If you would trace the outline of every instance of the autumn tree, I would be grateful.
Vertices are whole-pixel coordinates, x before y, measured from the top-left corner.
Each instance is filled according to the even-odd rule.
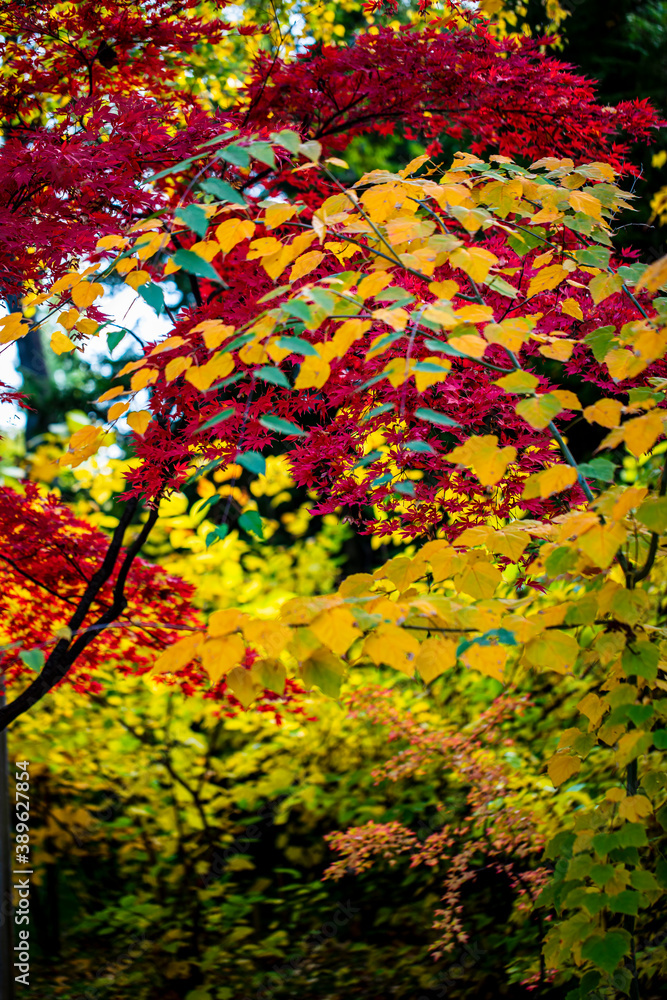
[[[11,631],[4,669],[19,676],[46,649],[42,670],[0,713],[3,728],[80,668],[82,654],[104,656],[114,629],[142,628],[150,635],[187,629],[150,668],[169,683],[231,695],[244,707],[295,679],[335,697],[349,663],[385,664],[429,684],[459,662],[513,691],[534,671],[574,678],[581,698],[547,771],[556,786],[593,766],[609,778],[596,806],[578,813],[546,850],[557,871],[538,903],[553,910],[541,974],[575,976],[572,998],[614,986],[639,997],[638,933],[666,886],[657,860],[665,815],[658,751],[664,747],[661,600],[667,476],[662,469],[666,334],[665,261],[647,268],[614,252],[614,219],[633,199],[623,186],[632,173],[628,141],[648,135],[661,122],[646,100],[601,107],[592,83],[544,52],[539,40],[494,36],[483,15],[452,2],[424,25],[374,25],[350,41],[290,53],[260,47],[236,104],[209,107],[182,83],[179,59],[201,41],[214,45],[232,28],[220,20],[197,21],[197,5],[86,3],[10,5],[3,15],[4,55],[17,70],[3,107],[8,129],[0,160],[4,206],[2,283],[12,311],[0,323],[0,341],[10,343],[51,324],[51,348],[59,355],[77,350],[104,331],[104,285],[121,280],[162,314],[165,282],[175,274],[189,292],[168,336],[121,370],[97,403],[109,403],[106,425],[91,423],[74,433],[60,467],[76,469],[94,455],[119,419],[133,430],[135,462],[127,477],[122,513],[109,543],[71,522],[87,541],[74,550],[45,526],[38,547],[15,547],[39,517],[69,525],[69,515],[53,498],[5,490],[1,529],[8,601],[46,589],[72,607],[33,622],[24,614]],[[354,574],[326,597],[289,601],[272,621],[233,608],[213,612],[204,626],[168,595],[132,588],[132,572],[160,584],[159,573],[136,561],[166,496],[176,489],[206,511],[201,544],[211,547],[236,523],[259,534],[263,523],[256,503],[234,499],[233,488],[265,474],[267,456],[288,455],[294,482],[311,492],[313,511],[342,514],[358,530],[415,546],[371,573]],[[426,152],[395,172],[375,169],[350,178],[343,151],[355,137],[398,129],[423,141]],[[231,489],[220,509],[215,475],[230,470]],[[469,145],[451,161],[442,154],[444,136]]]

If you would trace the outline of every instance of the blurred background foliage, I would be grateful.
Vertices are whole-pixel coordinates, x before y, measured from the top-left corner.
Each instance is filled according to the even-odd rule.
[[[488,862],[482,828],[461,898],[468,945],[432,961],[434,912],[440,904],[445,864],[419,865],[389,857],[358,876],[322,881],[335,857],[325,836],[370,821],[406,824],[423,840],[447,822],[464,823],[477,777],[438,755],[409,779],[377,781],[372,772],[408,747],[408,740],[388,740],[388,728],[346,711],[352,691],[377,684],[398,714],[410,711],[436,732],[461,731],[498,694],[495,682],[451,672],[429,687],[368,669],[352,675],[338,702],[302,697],[279,720],[270,714],[225,714],[213,701],[178,696],[141,678],[107,677],[103,693],[85,701],[69,688],[59,690],[36,714],[23,716],[10,731],[10,753],[33,761],[36,954],[32,996],[52,1000],[225,1000],[299,997],[303,1000],[535,997],[542,926],[522,911],[522,892]],[[355,536],[340,517],[311,518],[307,492],[297,489],[278,457],[253,484],[240,468],[213,470],[167,501],[145,554],[196,584],[203,612],[238,605],[270,615],[288,597],[329,592],[343,574],[371,572],[399,549],[390,541]],[[101,419],[94,402],[111,375],[110,366],[60,355],[57,371],[44,363],[43,351],[26,337],[20,367],[32,408],[27,431],[2,440],[2,473],[5,483],[18,488],[27,477],[59,492],[78,514],[108,531],[116,525],[117,503],[132,458],[122,423],[98,455],[73,471],[57,465],[67,436],[84,423]],[[667,115],[667,3],[650,0],[487,0],[486,7],[500,13],[501,34],[557,32],[553,54],[576,64],[598,81],[601,96],[610,102],[648,96]],[[235,8],[239,22],[269,24],[267,35],[240,35],[195,53],[185,81],[207,104],[228,107],[259,45],[291,56],[311,44],[343,44],[374,19],[356,1],[308,3],[248,3]],[[594,774],[565,793],[526,779],[550,754],[578,696],[574,680],[556,696],[532,682],[530,707],[489,734],[490,758],[514,775],[516,801],[533,816],[546,837],[556,816],[586,805],[598,793]],[[641,211],[618,221],[620,241],[648,261],[664,252],[667,217],[667,140],[658,138],[655,147],[635,149]],[[395,166],[422,151],[418,143],[395,136],[357,138],[346,155],[352,173]],[[261,514],[264,538],[238,525],[240,515],[253,509]],[[129,336],[115,352],[115,371],[134,356]],[[540,983],[540,998],[563,998],[569,988]],[[209,535],[228,516],[232,527],[227,537],[207,545]],[[394,19],[404,22],[416,16],[415,5],[402,3]],[[522,859],[526,873],[539,866],[538,854]],[[656,983],[656,998],[665,956],[656,955]]]

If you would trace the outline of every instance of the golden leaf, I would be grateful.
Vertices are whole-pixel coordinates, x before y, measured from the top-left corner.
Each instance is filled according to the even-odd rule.
[[[534,429],[543,430],[562,409],[560,402],[553,394],[548,393],[535,397],[521,400],[515,407],[516,412]]]
[[[459,446],[445,456],[451,461],[471,469],[475,474],[483,486],[491,486],[496,484],[505,474],[508,465],[516,460],[517,450],[511,446],[498,449],[498,439],[496,435],[486,435],[480,436],[474,435],[466,440],[463,446]]]
[[[356,639],[360,638],[363,633],[356,627],[353,615],[347,608],[337,607],[321,612],[310,624],[310,629],[324,646],[340,656],[344,655]]]
[[[580,321],[583,321],[583,313],[579,304],[575,298],[570,297],[560,302],[560,308],[563,313],[572,317]]]
[[[420,645],[417,639],[403,629],[391,624],[383,624],[366,638],[364,645],[364,652],[378,666],[385,664],[394,668],[410,676],[414,675],[415,661],[420,649]]]
[[[496,589],[502,578],[500,570],[482,559],[477,559],[464,568],[457,580],[459,589],[464,593],[478,600],[485,600],[493,597]]]
[[[118,401],[118,402],[112,404],[108,411],[107,418],[110,423],[125,413],[129,407],[129,402]]]
[[[649,799],[643,795],[626,796],[620,803],[618,813],[620,817],[632,823],[637,822],[642,822],[653,813],[653,808]]]
[[[663,419],[664,411],[654,410],[645,415],[629,420],[623,427],[625,441],[632,454],[638,457],[650,450],[658,439],[663,433]]]
[[[255,225],[252,221],[235,218],[229,218],[216,227],[216,238],[225,254],[239,243],[251,237],[255,231]]]
[[[185,374],[185,380],[189,382],[201,391],[207,390],[215,381],[225,378],[234,369],[234,360],[232,355],[228,353],[222,353],[217,355],[204,365],[199,367],[190,367]]]
[[[614,559],[619,548],[626,539],[627,531],[621,523],[605,524],[599,524],[592,527],[578,538],[578,545],[595,566],[606,569]]]
[[[130,427],[137,433],[141,435],[144,435],[151,420],[151,413],[144,410],[136,411],[128,415],[127,420]]]
[[[653,293],[658,292],[667,281],[667,254],[648,266],[637,283],[636,289],[646,288],[649,293]]]
[[[76,346],[69,337],[57,330],[51,335],[50,347],[58,355],[75,350]]]
[[[592,405],[585,408],[583,412],[584,418],[590,423],[594,422],[611,429],[620,425],[623,406],[620,401],[612,399],[602,399]]]
[[[170,360],[165,367],[165,379],[167,383],[172,382],[186,371],[192,364],[192,358],[188,356],[184,357],[177,357]]]
[[[476,643],[469,647],[462,655],[463,662],[469,667],[502,683],[508,653],[506,647],[499,645],[492,645],[484,646]]]
[[[101,284],[94,282],[80,282],[72,288],[71,296],[74,303],[79,309],[91,306],[96,299],[104,293],[104,289]]]
[[[257,696],[251,672],[245,668],[236,666],[230,672],[226,677],[226,686],[242,705],[244,709],[248,707]]]
[[[568,271],[559,264],[555,264],[542,268],[530,281],[527,293],[528,298],[545,291],[550,290],[556,287],[567,277]],[[531,221],[533,224],[536,217],[534,216]]]
[[[542,670],[552,670],[561,674],[571,670],[575,663],[579,652],[579,646],[575,638],[571,635],[558,629],[550,629],[529,640],[524,649],[524,658],[531,665]]]
[[[152,672],[157,673],[175,672],[185,667],[197,654],[203,641],[202,634],[196,633],[187,636],[165,649],[157,659],[152,668]]]
[[[221,677],[238,665],[245,656],[246,650],[245,644],[241,636],[237,634],[232,634],[224,637],[216,638],[207,638],[201,647],[199,652],[202,664],[212,683],[217,684]]]
[[[593,277],[589,283],[588,288],[596,305],[610,296],[622,290],[623,284],[623,278],[619,275],[604,272]]]
[[[243,634],[247,643],[255,648],[261,648],[270,657],[278,657],[286,647],[291,637],[290,629],[275,620],[249,619],[242,623]]]
[[[424,682],[428,684],[449,669],[456,665],[456,656],[457,642],[451,639],[431,637],[427,639],[421,644],[419,652],[415,660],[415,664],[419,674]]]
[[[579,773],[581,762],[579,758],[568,753],[559,752],[550,760],[547,766],[548,773],[554,787],[558,787],[571,777]]]
[[[324,258],[324,254],[320,251],[311,251],[298,257],[292,267],[290,274],[290,281],[294,282],[308,274],[318,266]]]
[[[209,636],[215,637],[227,635],[237,630],[247,618],[245,614],[235,609],[224,609],[212,613],[208,621],[207,631]]]
[[[327,381],[330,374],[330,366],[328,362],[321,357],[310,355],[306,357],[302,363],[297,377],[294,384],[294,389],[321,388]]]

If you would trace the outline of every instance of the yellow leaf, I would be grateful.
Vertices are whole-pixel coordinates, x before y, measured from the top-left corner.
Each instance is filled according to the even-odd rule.
[[[475,334],[464,334],[460,336],[451,337],[448,342],[453,348],[470,357],[478,359],[482,358],[488,345],[483,338]]]
[[[547,766],[548,773],[554,787],[558,787],[564,782],[578,773],[581,766],[581,762],[579,758],[568,753],[558,752],[549,762]]]
[[[592,405],[585,408],[583,412],[584,418],[590,423],[594,422],[608,428],[613,428],[619,426],[623,410],[623,406],[620,401],[611,399],[602,399]]]
[[[592,726],[596,727],[601,720],[605,712],[607,707],[604,701],[596,693],[590,692],[577,704],[578,710],[589,719]]]
[[[151,420],[151,414],[149,411],[141,410],[139,411],[135,411],[128,415],[127,420],[130,427],[137,433],[141,435],[144,435]]]
[[[212,613],[208,621],[207,631],[210,636],[214,637],[223,636],[233,632],[241,627],[242,623],[246,620],[247,616],[236,609],[225,609]]]
[[[80,317],[79,311],[75,309],[71,309],[66,312],[62,313],[58,316],[58,322],[64,329],[69,331],[73,328]]]
[[[491,321],[493,318],[493,311],[492,307],[478,304],[464,305],[453,313],[459,323],[482,323]],[[476,357],[481,355],[472,355]]]
[[[201,332],[206,346],[209,350],[213,350],[220,346],[221,343],[233,334],[235,328],[231,325],[225,324],[218,320],[204,321],[193,328],[192,333],[197,332]]]
[[[265,211],[264,223],[267,229],[272,229],[280,225],[292,217],[297,210],[295,205],[278,203],[270,206]]]
[[[136,289],[150,281],[150,274],[144,270],[137,270],[139,271],[134,271],[128,274],[125,280],[125,284],[126,284],[136,290]],[[83,287],[82,285],[78,285],[77,288]]]
[[[604,272],[593,277],[589,283],[588,288],[593,300],[596,305],[613,294],[621,291],[623,284],[623,278],[619,275]]]
[[[439,299],[450,300],[454,298],[459,289],[458,283],[450,279],[442,281],[434,281],[429,284],[429,291]]]
[[[154,664],[152,670],[155,673],[175,672],[184,668],[194,658],[203,642],[202,634],[196,633],[187,636],[173,644],[163,651]]]
[[[602,221],[601,208],[601,203],[598,198],[585,191],[574,191],[569,196],[569,203],[576,212],[581,212],[598,220]]]
[[[553,394],[544,394],[537,397],[521,400],[515,407],[516,413],[535,429],[543,430],[562,409],[561,404]]]
[[[599,524],[592,527],[578,538],[579,546],[592,563],[600,568],[605,569],[609,566],[615,557],[618,550],[625,540],[627,535],[627,529],[621,523]]]
[[[316,268],[324,258],[324,254],[320,251],[311,251],[298,257],[292,267],[290,274],[290,281],[293,282],[298,280],[308,274]]]
[[[477,644],[472,644],[462,655],[463,662],[469,667],[483,674],[501,682],[504,678],[504,669],[508,655],[506,647],[499,645],[484,646]]]
[[[532,393],[539,384],[539,379],[531,373],[520,369],[515,369],[511,373],[496,380],[495,384],[504,389],[505,391],[515,393]]]
[[[69,337],[59,331],[55,331],[51,337],[50,345],[53,351],[58,355],[75,350],[76,346]]]
[[[451,639],[431,637],[422,642],[419,652],[414,661],[419,674],[424,682],[428,684],[448,670],[456,665],[456,656],[457,642]]]
[[[242,667],[234,667],[226,677],[226,683],[227,687],[242,705],[244,709],[248,707],[257,696],[250,671]]]
[[[0,319],[0,343],[5,344],[15,341],[29,333],[30,327],[27,323],[23,321],[23,314],[18,311]]]
[[[218,242],[214,240],[203,240],[193,244],[190,248],[190,250],[206,261],[211,262],[220,250],[220,246]]]
[[[662,257],[648,266],[639,280],[636,285],[636,289],[646,288],[648,292],[653,293],[659,291],[664,284],[667,283],[667,255]]]
[[[461,247],[453,251],[450,256],[450,263],[452,267],[461,268],[473,281],[480,282],[485,281],[492,265],[498,264],[498,258],[492,253],[484,248],[478,247],[465,248]]]
[[[167,383],[173,381],[185,372],[192,364],[192,358],[188,356],[184,357],[177,357],[170,360],[165,367],[165,379]]]
[[[149,356],[153,356],[175,348],[181,346],[185,343],[185,339],[180,336],[172,336],[164,340],[151,350]]]
[[[577,411],[582,409],[581,404],[577,396],[572,391],[559,389],[552,392],[552,393],[556,398],[564,409]]]
[[[532,476],[528,476],[523,489],[523,500],[532,500],[536,497],[549,497],[554,493],[560,493],[576,483],[577,479],[577,471],[570,465],[552,465],[548,469],[544,469],[540,472],[534,472]]]
[[[405,309],[401,308],[392,309],[388,308],[380,308],[373,310],[372,314],[374,318],[385,323],[396,331],[405,329],[410,318],[408,313]]]
[[[358,286],[358,297],[363,301],[370,297],[374,296],[383,289],[391,282],[392,278],[391,274],[383,271],[377,271],[364,277],[360,282]]]
[[[249,246],[246,256],[246,260],[255,260],[282,251],[283,247],[282,242],[275,237],[261,237],[252,241]]]
[[[321,388],[327,381],[330,374],[330,366],[328,362],[319,356],[309,356],[304,358],[294,385],[294,389]]]
[[[376,665],[386,664],[410,676],[414,675],[415,661],[420,649],[420,645],[417,639],[406,631],[392,624],[383,624],[366,638],[364,645],[364,653],[369,656]]]
[[[95,334],[100,326],[97,321],[87,318],[80,318],[76,324],[76,329],[86,336],[91,336]]]
[[[125,394],[127,392],[123,386],[118,386],[110,389],[105,392],[98,398],[97,402],[100,403],[106,402],[116,397],[116,396]]]
[[[610,350],[605,356],[604,361],[612,378],[618,382],[627,378],[633,378],[641,372],[647,367],[647,362],[632,351],[620,348]]]
[[[243,639],[238,633],[222,637],[207,638],[199,650],[202,664],[212,683],[216,684],[222,676],[226,674],[245,658],[246,645]]]
[[[632,419],[623,425],[625,442],[633,455],[639,457],[650,450],[658,439],[663,433],[663,411],[654,410],[643,416]]]
[[[248,619],[242,623],[243,634],[247,643],[256,649],[261,648],[269,657],[276,658],[282,653],[291,637],[290,629],[274,620]]]
[[[96,249],[122,249],[128,245],[128,239],[118,235],[107,235],[96,242]]]
[[[344,655],[356,639],[360,638],[363,633],[356,627],[353,615],[347,608],[337,607],[321,612],[310,624],[310,629],[324,646],[340,656]]]
[[[234,367],[234,363],[233,356],[228,353],[222,353],[217,355],[202,366],[189,368],[185,375],[185,379],[201,391],[206,391],[217,380],[222,379],[231,373]]]
[[[498,568],[480,558],[467,566],[457,579],[458,590],[478,600],[487,600],[493,596],[498,585],[503,578]]]
[[[527,294],[529,298],[539,293],[555,288],[567,277],[568,273],[566,269],[560,265],[556,264],[542,268],[530,281]]]
[[[581,321],[583,320],[583,313],[577,300],[571,297],[560,302],[560,308],[563,313]]]
[[[459,446],[445,456],[451,461],[471,469],[475,474],[483,486],[491,486],[496,484],[504,475],[508,465],[515,461],[517,452],[513,446],[498,448],[498,438],[494,435],[475,436],[467,439],[463,446]]]
[[[129,402],[118,401],[112,405],[109,409],[107,416],[108,421],[111,422],[115,420],[127,411],[129,407]]]
[[[438,368],[438,372],[431,372],[413,371],[418,392],[423,392],[429,387],[444,381],[451,367],[451,362],[442,358],[435,356],[430,356],[423,359],[423,362]]]
[[[223,252],[227,253],[234,247],[241,242],[252,237],[255,231],[255,225],[252,221],[236,218],[230,218],[221,223],[216,229],[216,238],[220,245]]]
[[[524,649],[525,660],[531,665],[542,670],[552,670],[561,674],[565,673],[573,668],[579,652],[579,646],[575,638],[571,635],[558,629],[550,629],[529,640]]]
[[[98,283],[80,282],[72,288],[71,296],[74,303],[79,309],[91,306],[96,299],[104,293],[104,289],[102,285]]]
[[[544,356],[559,361],[566,361],[571,357],[574,347],[574,341],[567,339],[558,339],[539,347],[539,352]],[[557,395],[557,393],[552,394]]]
[[[623,818],[632,823],[637,822],[642,822],[653,813],[653,808],[649,799],[643,795],[635,795],[624,798],[620,803],[619,808],[619,817]]]
[[[502,320],[500,324],[490,323],[484,329],[484,337],[489,343],[500,344],[513,352],[518,352],[529,337],[535,323],[529,318],[518,317]]]
[[[158,374],[158,370],[147,368],[143,368],[133,374],[130,383],[132,391],[137,391],[144,388],[150,384],[152,384],[157,380]]]

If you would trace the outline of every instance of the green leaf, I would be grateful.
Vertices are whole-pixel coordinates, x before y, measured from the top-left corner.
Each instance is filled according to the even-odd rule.
[[[176,213],[176,219],[182,222],[191,230],[204,239],[208,229],[208,216],[205,210],[199,205],[194,204],[190,204],[183,208],[179,209]]]
[[[271,134],[272,140],[278,145],[283,147],[293,154],[297,154],[301,142],[301,138],[298,133],[292,130],[285,129]]]
[[[306,432],[295,424],[285,419],[271,416],[260,417],[259,423],[267,429],[281,434],[288,435],[306,436]]]
[[[609,974],[613,972],[622,959],[630,950],[630,938],[626,932],[618,930],[606,930],[603,935],[589,938],[583,945],[581,953],[583,957]]]
[[[240,192],[227,182],[219,178],[211,178],[201,182],[199,186],[202,190],[223,202],[227,202],[240,205],[245,207],[246,203]]]
[[[201,431],[206,430],[212,427],[234,415],[236,409],[232,408],[224,410],[208,420],[198,429]]]
[[[339,694],[344,671],[344,664],[336,655],[326,650],[318,649],[303,663],[302,672],[304,683],[309,688],[316,684],[327,697],[337,698]]]
[[[658,646],[647,641],[639,641],[624,649],[622,655],[622,667],[627,676],[637,676],[653,682],[657,676],[657,669],[660,656]]]
[[[667,730],[662,729],[654,732],[653,735],[653,743],[656,748],[662,750],[667,750]]]
[[[240,517],[238,523],[241,528],[247,532],[251,532],[258,536],[262,541],[264,538],[262,520],[258,512],[254,510],[250,510],[243,513]]]
[[[372,463],[376,460],[381,457],[381,452],[377,450],[373,450],[356,462],[353,468],[356,469],[364,468]]]
[[[648,844],[646,829],[641,823],[626,823],[617,833],[618,842],[621,847],[642,847]]]
[[[225,538],[229,531],[229,526],[225,524],[224,524],[218,526],[206,536],[206,547],[207,549],[216,542]]]
[[[610,251],[602,247],[589,247],[581,250],[575,251],[574,255],[577,261],[581,264],[600,268],[605,270],[609,267]]]
[[[614,326],[605,326],[597,329],[589,333],[584,337],[584,341],[591,349],[596,361],[602,363],[605,357],[613,345],[616,330]]]
[[[35,671],[39,672],[44,665],[45,659],[44,653],[42,649],[32,649],[28,650],[19,650],[19,657],[26,667]]]
[[[663,534],[667,528],[667,497],[648,498],[637,510],[637,518],[652,532],[659,534]]]
[[[122,342],[128,331],[123,328],[118,328],[120,329],[110,331],[107,335],[107,343],[109,351],[112,352]]]
[[[230,145],[216,152],[215,156],[235,166],[242,168],[247,168],[250,163],[250,156],[246,148],[236,145]]]
[[[275,167],[275,156],[274,151],[270,143],[266,142],[255,141],[249,144],[247,148],[250,154],[258,161],[272,168]]]
[[[367,414],[362,417],[362,421],[366,422],[376,416],[386,412],[394,410],[396,404],[390,403],[384,403],[370,410]]]
[[[428,350],[437,351],[454,357],[467,358],[467,356],[443,341],[433,338],[426,338],[424,342],[425,345]]]
[[[194,163],[201,159],[201,155],[197,155],[186,159],[145,179],[145,183],[151,183],[162,178],[173,174],[190,166]]]
[[[284,372],[279,368],[271,366],[263,366],[253,372],[254,376],[268,382],[284,388],[290,388],[290,384]]]
[[[421,419],[437,425],[451,427],[460,427],[460,425],[444,414],[440,413],[428,408],[418,408],[415,412],[415,416]]]
[[[295,316],[308,325],[312,320],[312,314],[308,305],[303,300],[292,300],[280,304],[280,309],[289,315]]]
[[[159,315],[164,311],[165,302],[163,292],[159,285],[152,282],[138,287],[138,293],[147,304]]]
[[[246,333],[235,338],[228,344],[224,344],[221,349],[225,351],[233,351],[251,341],[254,337],[254,333]]]
[[[395,483],[393,488],[395,492],[404,495],[410,496],[414,496],[415,491],[415,487],[413,482],[409,481],[402,481]]]
[[[235,458],[235,462],[241,465],[249,471],[258,475],[266,473],[266,464],[265,459],[258,451],[249,451]]]
[[[232,130],[228,130],[216,137],[198,145],[197,148],[206,148],[215,145],[232,138],[238,134],[239,130],[237,128]]]
[[[419,453],[428,453],[435,454],[435,451],[431,445],[427,442],[419,440],[408,441],[405,446],[408,450]]]
[[[590,462],[581,464],[577,467],[579,472],[586,478],[596,479],[603,482],[614,482],[616,467],[613,462],[602,458],[595,458]]]
[[[183,268],[186,272],[203,277],[218,284],[224,284],[219,276],[211,264],[191,250],[179,249],[172,257],[174,264]]]
[[[289,350],[294,353],[299,353],[305,356],[317,356],[317,350],[307,341],[299,337],[293,336],[281,336],[277,342],[277,346],[282,349]]]
[[[631,890],[624,890],[619,893],[609,897],[608,906],[611,912],[632,915],[637,915],[641,898],[638,892]]]

